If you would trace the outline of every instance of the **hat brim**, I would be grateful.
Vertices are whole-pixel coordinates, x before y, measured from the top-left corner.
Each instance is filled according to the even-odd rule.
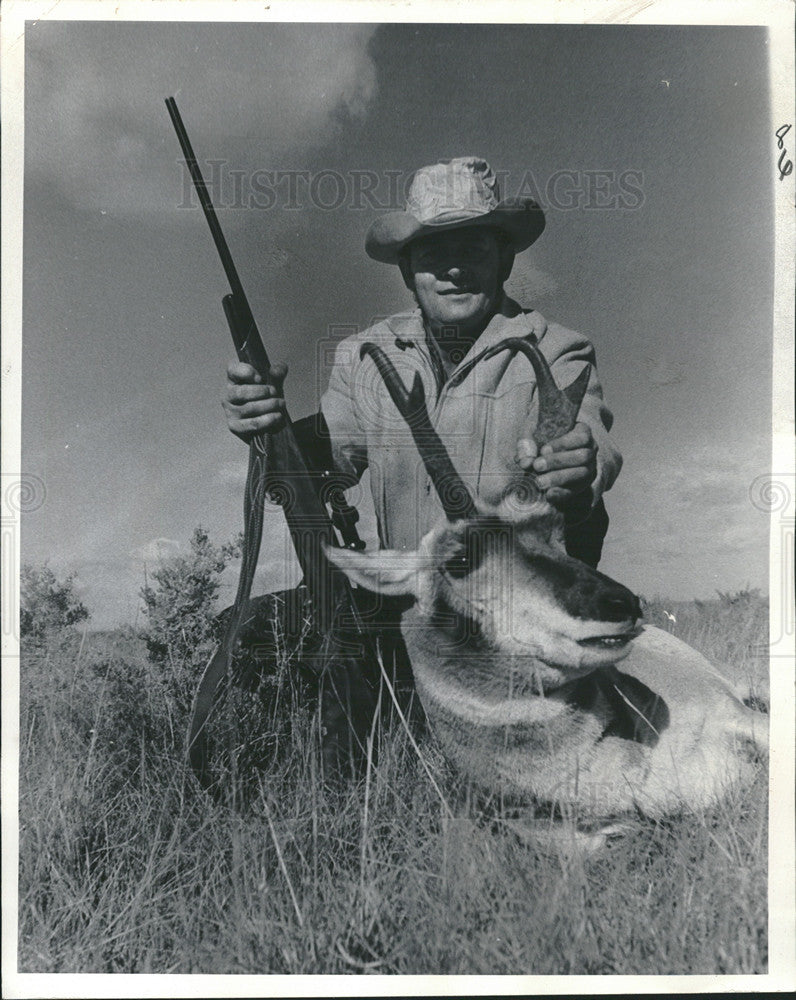
[[[397,264],[403,250],[413,240],[448,230],[477,226],[499,229],[509,237],[514,252],[518,253],[528,248],[541,234],[545,227],[545,216],[539,205],[530,198],[508,198],[500,202],[495,209],[486,213],[462,214],[454,220],[449,217],[436,223],[423,223],[407,211],[393,212],[376,219],[370,227],[366,236],[365,246],[367,254],[375,260],[386,263]]]

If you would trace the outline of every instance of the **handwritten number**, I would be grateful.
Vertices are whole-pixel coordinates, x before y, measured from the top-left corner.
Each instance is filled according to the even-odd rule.
[[[779,180],[783,180],[787,176],[791,174],[793,170],[793,164],[791,160],[787,158],[787,151],[784,145],[784,139],[791,128],[791,124],[784,124],[776,131],[777,143],[777,147],[781,152],[778,162]]]

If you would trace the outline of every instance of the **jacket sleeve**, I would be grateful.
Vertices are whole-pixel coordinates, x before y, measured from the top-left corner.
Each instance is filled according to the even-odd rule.
[[[367,439],[358,416],[357,407],[352,391],[354,367],[358,360],[359,341],[354,338],[347,338],[338,345],[335,352],[327,389],[321,399],[321,411],[328,427],[334,471],[358,483],[368,464]]]
[[[550,363],[553,375],[558,385],[565,387],[574,381],[587,363],[591,366],[591,372],[585,396],[577,419],[588,424],[597,445],[597,473],[592,485],[592,507],[597,505],[603,493],[609,490],[619,474],[622,464],[622,456],[609,434],[613,423],[613,415],[603,400],[603,392],[596,366],[595,348],[584,336],[551,323],[540,345]]]

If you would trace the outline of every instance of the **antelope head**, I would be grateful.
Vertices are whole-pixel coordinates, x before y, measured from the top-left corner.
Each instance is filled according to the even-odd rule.
[[[422,384],[418,375],[409,391],[384,352],[376,345],[364,344],[361,352],[372,357],[396,406],[406,420],[447,517],[424,536],[416,551],[383,550],[369,553],[338,549],[327,550],[328,557],[355,583],[381,594],[413,596],[416,609],[409,615],[417,631],[412,643],[432,642],[437,655],[443,647],[447,656],[477,655],[511,657],[515,670],[548,691],[595,668],[614,664],[626,654],[641,612],[637,598],[626,588],[566,554],[563,539],[563,516],[547,502],[529,475],[520,476],[495,508],[473,498],[433,429],[424,403]],[[540,446],[572,429],[590,376],[588,369],[565,391],[559,390],[533,337],[503,341],[484,356],[508,349],[523,351],[535,368],[540,401],[539,417],[533,436]]]

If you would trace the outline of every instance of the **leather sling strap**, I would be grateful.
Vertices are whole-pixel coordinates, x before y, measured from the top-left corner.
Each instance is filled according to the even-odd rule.
[[[212,790],[215,786],[215,778],[210,767],[211,749],[207,728],[214,707],[223,699],[230,676],[236,641],[249,600],[262,540],[265,499],[269,477],[274,471],[268,434],[256,435],[251,441],[244,497],[244,531],[241,566],[235,600],[220,643],[204,670],[193,701],[187,741],[190,765],[203,789]],[[322,413],[298,420],[293,425],[299,446],[310,470],[322,477],[333,464],[328,431]],[[343,490],[350,483],[338,476],[328,491],[328,501],[333,509],[332,522],[341,535],[344,546],[360,550],[366,546],[356,530],[357,510],[346,503]]]
[[[261,543],[268,457],[266,434],[259,434],[250,443],[244,502],[244,532],[242,562],[234,604],[222,640],[206,667],[196,692],[192,708],[188,736],[188,756],[190,764],[201,786],[208,791],[215,786],[210,767],[210,742],[206,731],[209,719],[215,705],[221,700],[229,679],[237,635],[250,594]]]

